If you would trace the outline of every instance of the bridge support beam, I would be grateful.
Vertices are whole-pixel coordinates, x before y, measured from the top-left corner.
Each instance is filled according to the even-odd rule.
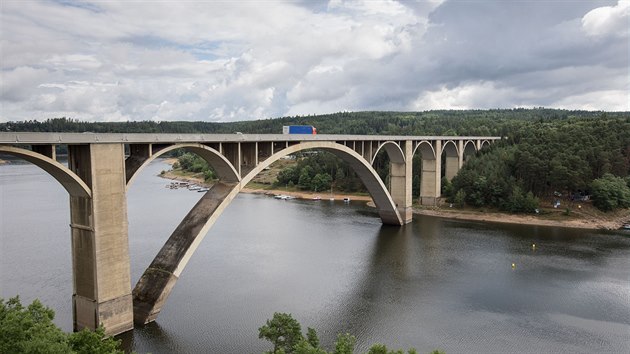
[[[400,163],[390,162],[391,196],[398,210],[404,224],[411,222],[413,213],[412,208],[412,171],[413,149],[413,145],[412,141],[405,141],[401,147],[404,155],[404,162]]]
[[[226,207],[237,194],[240,189],[240,184],[227,184],[218,182],[200,199],[174,231],[153,261],[140,278],[133,291],[133,303],[134,321],[139,324],[146,324],[156,319],[180,275],[192,255],[210,228]]]
[[[93,197],[70,196],[73,270],[73,315],[75,332],[84,328],[93,330],[102,325],[108,335],[115,335],[133,329],[133,311],[130,281],[130,266],[128,248],[126,188],[124,153],[123,144],[69,145],[69,168],[79,176],[91,189]]]

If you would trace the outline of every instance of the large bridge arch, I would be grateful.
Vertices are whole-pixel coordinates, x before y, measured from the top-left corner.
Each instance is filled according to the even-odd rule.
[[[0,153],[3,153],[23,159],[39,167],[45,171],[58,181],[68,192],[71,196],[89,198],[91,197],[91,190],[84,181],[68,168],[55,160],[44,155],[26,149],[9,146],[0,146]]]
[[[147,323],[156,319],[183,270],[199,245],[211,227],[230,203],[248,182],[267,167],[284,156],[304,150],[320,149],[334,154],[349,164],[363,182],[373,198],[381,218],[385,224],[403,225],[403,222],[394,202],[376,172],[364,158],[353,150],[343,145],[332,142],[302,142],[285,148],[269,157],[260,163],[237,183],[227,183],[220,181],[209,190],[192,209],[172,234],[153,261],[141,277],[133,290],[134,304],[134,322],[139,323]]]
[[[330,142],[304,142],[299,144],[293,145],[278,152],[263,161],[245,176],[240,183],[243,187],[253,179],[256,175],[276,161],[285,156],[304,150],[320,149],[333,154],[349,164],[357,174],[368,190],[374,201],[384,224],[402,225],[403,223],[390,194],[378,175],[371,165],[360,155],[352,149],[341,144]]]
[[[148,154],[137,156],[131,155],[125,160],[126,168],[127,189],[129,189],[135,178],[140,172],[143,169],[154,160],[168,152],[178,149],[183,149],[195,153],[204,159],[208,164],[214,168],[221,181],[228,183],[235,183],[239,181],[240,177],[232,164],[218,151],[205,145],[197,143],[186,143],[164,146]]]

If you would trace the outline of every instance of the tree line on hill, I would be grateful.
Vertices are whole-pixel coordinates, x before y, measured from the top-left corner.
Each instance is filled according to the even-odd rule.
[[[532,109],[438,111],[416,112],[349,112],[312,116],[300,116],[227,123],[197,122],[123,122],[119,123],[85,122],[63,118],[35,121],[0,123],[0,131],[26,131],[184,133],[280,133],[284,125],[302,124],[315,126],[320,134],[421,135],[478,136],[501,136],[505,139],[483,150],[467,161],[454,180],[443,182],[443,195],[456,204],[493,207],[514,212],[531,212],[538,207],[539,198],[552,199],[558,196],[581,199],[589,195],[596,206],[603,210],[630,207],[630,112],[606,112],[572,111],[539,108]],[[333,187],[341,191],[356,192],[365,190],[355,173],[341,161],[329,154],[302,154],[296,166],[287,168],[279,174],[277,184],[283,186],[292,185],[301,189],[323,191]],[[413,196],[419,196],[421,158],[417,154],[414,158]],[[374,165],[387,185],[388,165],[387,155],[381,153]]]

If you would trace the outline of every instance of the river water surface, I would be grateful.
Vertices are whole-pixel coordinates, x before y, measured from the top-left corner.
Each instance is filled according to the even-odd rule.
[[[440,348],[448,353],[471,352],[557,352],[561,353],[630,352],[630,237],[623,233],[536,226],[457,221],[416,215],[412,223],[403,227],[383,226],[373,210],[359,203],[346,204],[327,201],[276,200],[266,196],[240,194],[211,229],[185,269],[156,322],[119,336],[126,348],[142,353],[260,353],[272,347],[258,338],[258,328],[276,312],[289,312],[304,325],[317,329],[322,343],[329,348],[338,333],[349,332],[357,337],[357,352],[363,352],[378,341],[394,348],[416,347],[421,353]],[[25,304],[37,297],[56,311],[56,323],[67,331],[72,329],[71,301],[72,289],[68,196],[60,184],[34,166],[27,165],[0,165],[0,296],[6,299],[19,293]],[[164,188],[168,181],[155,176],[168,165],[158,161],[145,169],[130,188],[128,196],[129,236],[133,285],[201,193]]]

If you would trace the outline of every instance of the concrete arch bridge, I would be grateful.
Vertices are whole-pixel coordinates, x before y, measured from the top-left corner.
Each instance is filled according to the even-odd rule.
[[[501,137],[380,136],[339,135],[213,134],[106,134],[84,133],[0,133],[0,153],[22,158],[40,167],[54,177],[69,192],[73,266],[73,314],[75,330],[104,326],[108,334],[117,334],[132,329],[134,322],[142,324],[155,320],[182,271],[207,232],[224,210],[246,184],[265,168],[282,157],[301,151],[315,149],[330,152],[348,163],[358,175],[370,193],[383,224],[404,225],[412,220],[412,162],[414,154],[421,153],[422,159],[420,202],[433,205],[440,196],[443,155],[445,159],[445,177],[452,178],[463,165],[465,154],[475,153]],[[127,191],[140,171],[154,159],[170,151],[181,148],[196,153],[208,162],[217,172],[219,180],[199,201],[176,228],[133,289],[131,285],[127,222]],[[390,187],[385,185],[372,166],[379,151],[386,151],[390,162]],[[68,166],[56,162],[56,145],[68,145]]]

